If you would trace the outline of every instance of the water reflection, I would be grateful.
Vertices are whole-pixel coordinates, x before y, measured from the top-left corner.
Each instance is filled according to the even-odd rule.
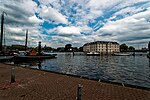
[[[72,53],[62,53],[57,55],[57,59],[52,59],[36,62],[38,64],[32,67],[39,69],[52,71],[65,73],[70,74],[83,76],[96,79],[107,80],[115,82],[121,82],[129,84],[142,86],[146,87],[150,87],[150,72],[149,74],[150,68],[150,63],[146,56],[89,56],[79,55],[81,56],[75,55],[73,57]]]

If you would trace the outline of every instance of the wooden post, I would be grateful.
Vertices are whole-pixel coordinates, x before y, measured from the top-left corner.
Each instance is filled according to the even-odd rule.
[[[73,50],[73,52],[73,57],[75,54]]]
[[[149,57],[150,55],[150,42],[149,40],[148,48],[149,52]]]
[[[38,55],[41,55],[41,42],[39,42],[38,49]]]
[[[149,40],[148,48],[149,54],[147,56],[149,59],[149,68],[150,66],[150,42]]]
[[[11,83],[14,83],[15,81],[15,71],[14,64],[11,68]]]
[[[77,100],[82,100],[82,90],[81,89],[82,87],[79,83],[77,90]]]
[[[41,61],[39,59],[38,65],[40,71],[41,69]]]

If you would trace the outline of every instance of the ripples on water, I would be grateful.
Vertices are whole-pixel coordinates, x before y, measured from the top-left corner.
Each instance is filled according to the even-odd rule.
[[[128,84],[136,85],[140,86],[149,87],[150,89],[150,70],[149,61],[147,57],[145,56],[104,56],[90,56],[78,55],[72,56],[72,54],[68,53],[59,53],[56,59],[51,59],[45,60],[41,62],[41,69],[44,70],[59,72],[70,74],[83,76],[96,79],[113,81],[114,82],[122,82]],[[38,68],[38,66],[35,66],[29,65],[34,68]]]

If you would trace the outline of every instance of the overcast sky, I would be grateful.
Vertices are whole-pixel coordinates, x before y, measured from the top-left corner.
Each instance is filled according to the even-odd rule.
[[[75,46],[79,47],[88,42],[99,41],[115,41],[120,43],[120,44],[124,43],[135,46],[135,47],[139,46],[143,47],[147,45],[150,40],[150,0],[0,0],[0,15],[4,11],[8,14],[5,17],[5,39],[7,45],[17,44],[24,45],[25,41],[25,32],[27,28],[29,31],[29,37],[28,46],[37,46],[38,42],[41,41],[43,46],[45,45],[53,47],[61,47],[69,43]]]

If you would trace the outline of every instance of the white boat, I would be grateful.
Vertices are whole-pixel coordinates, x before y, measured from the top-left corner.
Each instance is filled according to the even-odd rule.
[[[100,53],[96,52],[90,52],[86,54],[89,56],[100,56]]]
[[[117,56],[131,56],[133,54],[125,53],[115,53],[112,55]]]

